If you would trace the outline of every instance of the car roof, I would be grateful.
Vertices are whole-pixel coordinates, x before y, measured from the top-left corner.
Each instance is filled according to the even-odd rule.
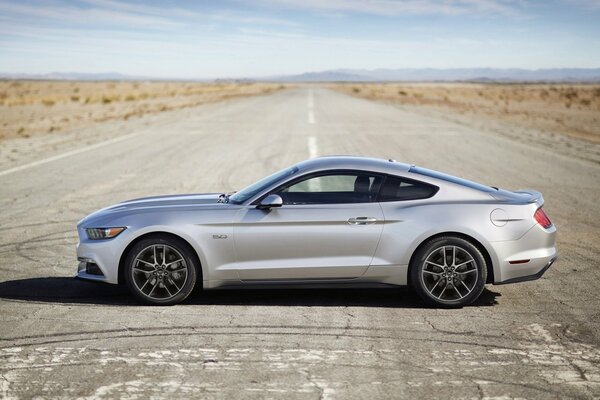
[[[296,165],[300,172],[308,172],[333,169],[363,170],[384,173],[407,173],[412,165],[398,162],[394,160],[357,156],[341,156],[325,156],[314,158],[301,162]]]

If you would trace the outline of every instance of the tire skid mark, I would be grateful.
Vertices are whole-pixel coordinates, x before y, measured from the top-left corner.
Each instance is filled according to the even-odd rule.
[[[135,338],[137,334],[162,335],[172,335],[174,331],[191,331],[192,334],[199,333],[213,334],[218,330],[225,332],[229,330],[233,333],[237,333],[244,329],[248,331],[243,334],[261,333],[268,334],[303,334],[309,330],[317,330],[319,334],[324,335],[326,330],[328,335],[338,335],[353,332],[368,332],[385,333],[389,335],[400,333],[422,334],[424,330],[415,330],[399,328],[384,328],[354,327],[343,325],[326,327],[315,325],[316,326],[294,325],[238,325],[234,326],[228,325],[189,325],[185,326],[153,327],[135,328],[137,327],[127,327],[127,331]],[[75,336],[83,336],[122,333],[123,329],[108,329],[106,330],[97,330],[74,332],[64,332],[53,334],[33,335],[8,338],[0,338],[0,342],[14,342],[22,340],[37,339],[61,338]],[[501,338],[500,336],[483,334],[473,335],[486,340]],[[458,336],[463,336],[462,332],[451,333],[449,332],[444,332],[443,336],[453,335]],[[394,336],[380,336],[377,338],[388,338],[393,339]],[[177,332],[176,334],[184,335],[187,332]],[[436,340],[432,338],[421,338],[424,340]],[[273,332],[274,329],[281,330],[283,332]],[[489,347],[498,347],[489,344]],[[36,345],[36,343],[31,343],[31,345]],[[472,342],[463,342],[469,344]],[[68,322],[67,318],[64,322]]]
[[[130,328],[127,334],[118,334],[76,338],[57,340],[49,340],[29,343],[25,342],[12,344],[27,347],[72,343],[103,340],[132,339],[150,339],[158,337],[188,337],[192,338],[199,335],[215,336],[222,335],[227,335],[241,337],[247,336],[252,337],[264,336],[271,338],[280,336],[285,337],[310,336],[317,338],[324,338],[331,337],[337,339],[343,338],[354,339],[360,339],[369,341],[378,342],[382,340],[397,341],[399,337],[392,335],[362,334],[350,333],[346,328],[338,328],[340,331],[324,332],[309,332],[301,330],[297,331],[279,332],[269,331],[269,332],[250,330],[244,332],[237,328],[230,330],[212,330],[204,331],[200,328],[194,328],[189,332],[166,332],[142,333],[136,334],[134,330]],[[472,346],[478,348],[503,351],[521,351],[517,348],[491,345],[492,344],[457,340],[452,340],[426,337],[422,337],[422,332],[416,332],[416,337],[402,337],[403,341],[422,343],[426,342],[439,344],[452,345]],[[125,329],[116,332],[124,333]],[[1,342],[7,339],[0,339]]]
[[[35,223],[24,224],[3,226],[3,230],[7,230],[20,229],[36,227],[43,226],[61,224],[71,224],[73,220],[52,220],[48,221]]]

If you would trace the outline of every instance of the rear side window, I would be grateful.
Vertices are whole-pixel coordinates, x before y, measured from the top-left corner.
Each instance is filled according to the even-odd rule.
[[[438,187],[425,183],[392,176],[387,176],[379,193],[379,201],[383,202],[412,200],[423,199],[431,197],[438,191]]]
[[[409,169],[409,173],[410,172],[438,179],[457,184],[485,192],[494,192],[498,189],[461,178],[446,174],[436,171],[424,168],[414,166]]]

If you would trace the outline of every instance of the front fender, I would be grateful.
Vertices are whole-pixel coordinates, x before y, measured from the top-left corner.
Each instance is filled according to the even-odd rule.
[[[176,227],[168,225],[152,225],[136,229],[131,236],[129,235],[128,240],[121,250],[119,254],[121,254],[119,262],[119,267],[124,258],[128,249],[137,241],[148,235],[164,233],[179,237],[190,245],[197,255],[200,262],[200,266],[202,273],[203,280],[209,280],[209,272],[207,256],[197,239],[199,233],[196,225],[187,226],[186,229],[177,229]]]

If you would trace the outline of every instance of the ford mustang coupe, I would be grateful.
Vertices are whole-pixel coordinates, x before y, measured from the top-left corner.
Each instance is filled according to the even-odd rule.
[[[204,289],[262,287],[412,286],[427,303],[440,307],[460,307],[470,304],[480,296],[486,284],[506,284],[540,278],[556,259],[555,227],[542,209],[544,199],[538,191],[526,190],[513,192],[483,185],[431,170],[394,161],[360,157],[336,156],[311,159],[282,170],[232,194],[199,194],[152,197],[127,201],[95,212],[79,222],[78,267],[77,277],[114,284],[124,283],[135,296],[148,304],[171,305],[185,300],[198,284]]]

